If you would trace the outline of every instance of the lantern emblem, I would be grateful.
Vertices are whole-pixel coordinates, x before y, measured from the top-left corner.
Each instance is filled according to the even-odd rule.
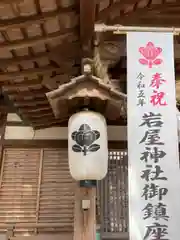
[[[90,126],[87,124],[82,124],[79,128],[79,130],[78,131],[74,131],[71,136],[73,141],[74,141],[77,143],[72,146],[72,150],[75,152],[82,152],[85,157],[88,153],[99,151],[98,150],[100,149],[100,145],[93,142],[100,138],[100,132],[96,130],[92,130]]]

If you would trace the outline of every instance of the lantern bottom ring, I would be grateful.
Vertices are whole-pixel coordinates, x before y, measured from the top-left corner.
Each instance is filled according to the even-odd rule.
[[[97,183],[97,181],[95,180],[80,180],[80,187],[84,187],[89,188],[96,187]]]

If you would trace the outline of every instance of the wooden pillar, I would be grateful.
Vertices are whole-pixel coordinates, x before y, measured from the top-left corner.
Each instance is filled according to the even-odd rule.
[[[95,240],[96,238],[96,188],[94,187],[89,188],[81,187],[77,186],[75,196],[75,201],[74,220],[74,236],[73,240]],[[89,200],[90,205],[88,209],[83,209],[82,204],[82,200]]]
[[[1,165],[3,156],[3,152],[4,138],[6,126],[7,120],[7,113],[5,112],[0,112],[0,168],[1,170]]]

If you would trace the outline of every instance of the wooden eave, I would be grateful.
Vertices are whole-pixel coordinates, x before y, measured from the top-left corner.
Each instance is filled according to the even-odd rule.
[[[85,0],[55,0],[51,1],[41,0],[23,0],[6,1],[4,0],[0,2],[0,83],[3,95],[13,106],[22,119],[35,128],[43,128],[47,127],[67,124],[68,116],[80,105],[82,100],[77,100],[71,108],[71,112],[65,114],[56,119],[46,96],[47,92],[57,89],[61,84],[68,83],[72,78],[81,74],[81,62],[83,58],[94,58],[94,41],[96,37],[93,31],[94,23],[119,24],[126,25],[180,27],[180,1],[176,0],[105,0],[93,0],[89,1]],[[104,65],[111,84],[119,91],[126,92],[126,65],[125,36],[109,33],[99,35],[96,44],[96,49],[98,48],[101,60]],[[180,101],[180,89],[179,85],[180,65],[180,36],[175,36],[175,60],[177,87],[177,100]],[[111,120],[111,113],[114,108],[110,104],[105,106],[98,102],[100,111],[107,113],[107,119],[110,124],[121,124],[125,122],[120,115]],[[63,104],[69,104],[68,101]]]
[[[122,93],[114,88],[109,84],[103,83],[102,79],[93,76],[87,75],[83,75],[73,79],[68,83],[62,85],[57,89],[50,92],[46,94],[50,104],[52,107],[54,114],[56,118],[61,117],[65,113],[68,117],[68,113],[72,113],[87,107],[92,110],[98,112],[102,112],[106,118],[106,119],[110,119],[115,120],[119,116],[123,118],[126,114],[125,110],[126,106],[126,95]],[[72,106],[74,105],[74,101],[78,101],[75,105],[76,109],[74,107],[72,112]],[[114,114],[112,111],[114,106],[116,110]]]

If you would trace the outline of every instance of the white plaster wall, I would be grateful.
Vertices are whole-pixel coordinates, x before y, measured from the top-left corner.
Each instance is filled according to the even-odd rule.
[[[14,113],[9,113],[7,117],[7,121],[10,122],[22,122],[21,118],[16,114]]]

